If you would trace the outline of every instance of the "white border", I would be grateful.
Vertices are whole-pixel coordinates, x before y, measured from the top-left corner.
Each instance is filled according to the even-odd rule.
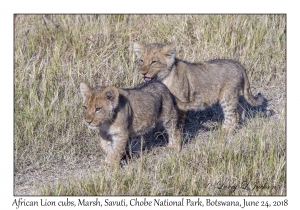
[[[299,95],[297,87],[300,69],[299,64],[299,22],[300,18],[299,13],[296,9],[298,5],[294,3],[270,0],[262,1],[253,0],[244,2],[240,1],[224,1],[220,0],[208,1],[171,1],[167,2],[154,0],[145,2],[136,0],[132,1],[91,1],[77,2],[56,0],[48,1],[39,1],[35,0],[25,1],[11,1],[2,4],[1,13],[1,34],[0,38],[1,44],[1,95],[3,98],[1,109],[1,153],[1,201],[0,205],[8,209],[8,207],[15,209],[12,205],[14,199],[19,197],[13,197],[13,99],[13,14],[16,13],[177,13],[194,13],[198,14],[203,13],[278,13],[287,14],[287,95],[288,99],[287,110],[287,147],[288,155],[287,174],[288,178],[287,185],[287,197],[246,197],[247,200],[267,200],[271,201],[289,199],[289,209],[298,206],[298,190],[300,189],[298,177],[299,173],[299,139],[297,139],[297,130],[299,126],[297,121],[299,105],[298,99]],[[220,197],[219,200],[240,200],[244,197]],[[28,200],[39,200],[40,198],[47,199],[48,197],[23,197]],[[66,197],[49,197],[50,200],[66,200]],[[206,198],[214,199],[218,197],[201,197],[202,201]],[[71,197],[70,199],[75,200],[81,197]],[[68,207],[68,209],[74,209],[74,207]],[[75,209],[82,209],[79,206]],[[47,209],[55,209],[53,208],[47,207]],[[170,209],[175,207],[166,207]]]

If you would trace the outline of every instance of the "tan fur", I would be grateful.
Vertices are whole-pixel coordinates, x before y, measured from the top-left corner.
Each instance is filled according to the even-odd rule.
[[[189,102],[193,100],[193,93],[198,92],[201,97],[201,101],[198,105],[197,109],[203,109],[217,102],[219,102],[223,110],[225,119],[222,128],[227,131],[231,131],[235,129],[237,122],[239,116],[241,121],[245,114],[244,111],[243,102],[239,100],[240,94],[244,95],[247,101],[254,106],[262,105],[264,98],[260,95],[255,99],[251,93],[249,81],[244,68],[241,64],[233,60],[224,59],[207,61],[202,63],[191,63],[177,59],[175,56],[176,52],[176,48],[174,43],[165,46],[157,43],[150,44],[145,46],[138,42],[134,42],[133,48],[138,58],[137,60],[139,68],[139,72],[144,76],[145,81],[158,80],[165,84],[173,95],[181,102]],[[239,103],[241,112],[238,116],[237,111],[238,105]],[[189,110],[187,106],[187,110],[179,108],[183,111]]]
[[[112,165],[118,162],[124,153],[127,142],[130,137],[138,137],[142,136],[156,126],[157,123],[161,123],[167,131],[169,136],[169,140],[168,147],[180,149],[181,145],[180,140],[180,132],[176,129],[177,121],[177,108],[170,92],[165,85],[159,82],[149,82],[151,83],[141,85],[140,87],[131,89],[120,89],[112,86],[106,87],[100,87],[90,88],[87,84],[83,83],[80,84],[80,89],[84,102],[84,118],[88,127],[92,129],[100,129],[100,144],[101,148],[106,155],[105,163]]]

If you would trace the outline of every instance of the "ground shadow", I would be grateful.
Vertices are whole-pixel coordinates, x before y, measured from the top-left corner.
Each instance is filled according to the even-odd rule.
[[[200,132],[210,132],[219,129],[224,119],[223,111],[218,102],[210,107],[202,111],[188,111],[186,114],[186,119],[182,131],[182,144],[184,145],[190,143],[193,138]],[[268,103],[265,98],[261,106],[253,106],[247,102],[243,96],[240,96],[240,100],[244,100],[245,110],[245,117],[244,121],[240,123],[239,127],[242,127],[245,122],[254,118],[258,116],[266,118],[273,116],[275,112],[267,109]],[[168,135],[161,125],[155,128],[154,132],[148,133],[144,147],[142,148],[142,152],[148,151],[156,147],[165,147],[168,142]],[[124,155],[123,159],[130,159],[134,157],[139,157],[140,151],[132,153],[127,146],[126,154],[126,158]]]

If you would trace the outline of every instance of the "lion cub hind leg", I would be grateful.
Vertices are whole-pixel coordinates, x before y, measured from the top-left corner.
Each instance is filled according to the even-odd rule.
[[[245,99],[241,97],[240,96],[237,110],[238,113],[237,118],[238,118],[238,122],[239,124],[243,124],[245,120],[246,110],[245,103]]]
[[[181,135],[178,129],[177,130],[175,125],[173,126],[172,126],[168,128],[165,129],[167,130],[169,137],[169,142],[167,146],[169,148],[173,148],[180,152],[181,150]]]
[[[220,104],[223,110],[224,116],[224,121],[222,127],[222,131],[226,133],[232,133],[235,129],[237,125],[237,120],[238,112],[237,114],[238,98],[239,98],[238,91],[234,90],[232,91],[226,90],[228,91],[224,91],[220,101]]]
[[[177,111],[174,106],[174,109],[171,110],[171,113],[167,113],[161,118],[163,119],[162,124],[166,130],[168,134],[168,139],[169,141],[167,147],[169,148],[173,148],[179,151],[181,151],[181,134],[178,128],[178,121],[177,123],[178,118]]]

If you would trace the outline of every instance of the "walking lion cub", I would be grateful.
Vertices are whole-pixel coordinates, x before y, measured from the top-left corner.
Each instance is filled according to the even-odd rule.
[[[223,110],[225,120],[221,128],[229,133],[234,130],[237,124],[238,119],[243,120],[245,115],[244,108],[244,101],[238,98],[242,94],[251,105],[256,106],[262,105],[264,99],[262,95],[258,95],[255,99],[252,95],[248,78],[242,65],[236,61],[224,59],[215,60],[211,60],[201,63],[191,63],[177,59],[175,56],[176,52],[176,47],[174,43],[168,45],[164,45],[156,43],[150,44],[145,46],[138,42],[133,43],[133,49],[137,57],[139,71],[146,82],[157,80],[165,84],[173,95],[179,100],[183,102],[187,102],[191,101],[192,93],[197,92],[201,95],[201,101],[198,105],[197,109],[203,109],[217,102],[219,102]],[[239,105],[241,110],[237,111]],[[190,109],[180,109],[186,111]]]
[[[182,108],[192,106],[194,103],[182,103],[178,101],[175,102],[174,98],[166,86],[159,82],[154,81],[132,89],[122,89],[112,86],[91,88],[85,83],[80,83],[80,90],[84,103],[84,117],[86,125],[91,129],[99,129],[100,133],[100,146],[102,150],[106,155],[105,163],[109,165],[115,164],[124,155],[126,143],[130,137],[138,137],[143,135],[155,127],[157,123],[161,123],[167,131],[169,138],[168,147],[175,148],[180,150],[181,146],[180,137],[180,133],[177,127],[178,114],[177,113],[177,106]],[[197,103],[201,100],[199,94],[193,102]]]

